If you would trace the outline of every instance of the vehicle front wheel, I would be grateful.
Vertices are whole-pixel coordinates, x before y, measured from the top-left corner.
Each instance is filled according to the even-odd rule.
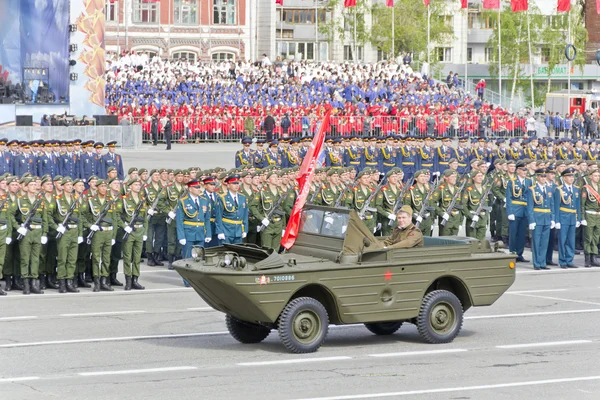
[[[403,323],[402,321],[393,321],[391,322],[365,323],[365,327],[371,332],[377,335],[389,335],[393,334],[400,329]]]
[[[237,319],[230,315],[226,315],[226,325],[229,332],[233,338],[242,343],[246,344],[262,342],[270,333],[270,329],[261,325]]]
[[[422,338],[427,342],[435,344],[442,343],[448,343],[454,340],[460,331],[463,323],[463,309],[460,300],[451,292],[444,290],[436,290],[427,294],[423,300],[416,323],[418,331]]]
[[[327,336],[329,323],[327,311],[323,305],[318,301],[309,297],[301,297],[293,300],[288,303],[280,315],[278,327],[281,342],[289,350],[294,353],[306,353],[315,352],[324,342]]]

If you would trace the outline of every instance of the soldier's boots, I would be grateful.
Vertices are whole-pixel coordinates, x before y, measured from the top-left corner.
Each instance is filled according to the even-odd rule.
[[[8,294],[0,287],[0,296],[4,296]]]
[[[13,277],[10,275],[8,275],[4,277],[5,283],[5,291],[11,291],[12,289],[13,281]]]
[[[132,289],[139,290],[143,290],[146,288],[138,283],[138,278],[137,276],[133,276],[132,279]]]
[[[94,285],[93,290],[93,292],[99,292],[100,290],[100,278],[98,277],[94,277],[93,280]]]
[[[66,289],[68,293],[79,293],[79,291],[78,289],[74,287],[74,283],[73,279],[67,279],[66,282]]]
[[[126,276],[125,278],[126,282],[124,288],[125,291],[128,291],[132,289],[132,277],[130,276]]]
[[[50,289],[58,289],[58,287],[55,275],[47,275],[46,285],[45,286]]]
[[[122,284],[117,278],[117,273],[112,273],[110,277],[110,285],[113,286],[123,286],[123,282]]]
[[[85,276],[85,274],[83,273],[79,273],[77,277],[78,286],[81,287],[85,288],[89,288],[92,286],[86,281]]]
[[[600,260],[598,259],[599,255],[590,254],[591,260],[591,266],[594,267],[600,267]]]
[[[65,279],[59,279],[59,284],[58,293],[65,293],[67,292],[66,287]]]
[[[153,257],[155,262],[155,265],[158,266],[164,266],[164,264],[160,261],[162,257],[160,257],[160,253],[154,253]]]
[[[174,269],[172,265],[174,258],[174,256],[173,255],[169,255],[168,258],[168,270],[172,270]]]
[[[44,294],[44,293],[40,286],[40,280],[38,279],[30,279],[31,283],[31,293],[36,294]]]
[[[17,290],[22,290],[24,289],[24,285],[23,280],[21,276],[15,276],[13,279],[12,289]]]
[[[148,258],[147,265],[150,266],[155,266],[157,265],[155,260],[154,259],[154,254],[150,252],[148,252]]]
[[[100,280],[100,289],[103,291],[114,291],[114,289],[109,285],[108,278],[106,277],[101,277]]]
[[[28,278],[24,278],[26,279],[23,279],[23,286],[22,290],[24,295],[28,295],[31,293],[30,286],[30,281]]]
[[[40,290],[44,290],[46,289],[46,285],[47,279],[45,278],[47,278],[45,274],[41,274],[39,277],[40,283]]]

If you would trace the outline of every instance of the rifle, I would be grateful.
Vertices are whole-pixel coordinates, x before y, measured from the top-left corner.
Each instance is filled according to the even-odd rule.
[[[74,196],[72,199],[72,203],[67,213],[61,224],[66,230],[66,225],[71,217],[78,202],[76,198]],[[59,231],[56,236],[57,240],[61,238],[63,234]]]
[[[139,200],[139,202],[136,208],[133,213],[130,222],[126,225],[129,226],[133,231],[133,227],[135,224],[135,222],[143,222],[143,219],[140,220],[142,221],[138,221],[138,217],[141,209],[145,201],[140,195]],[[123,241],[127,240],[129,234],[126,230],[123,236]]]
[[[369,210],[369,206],[371,202],[384,184],[385,180],[383,178],[375,190],[373,190],[369,197],[365,200],[363,207],[361,209],[358,214],[360,219],[363,219],[367,210]]]
[[[162,187],[160,191],[157,193],[156,197],[151,206],[149,210],[150,212],[150,210],[154,211],[155,210],[162,193],[164,191],[165,187]],[[153,216],[148,213],[147,218],[148,220]]]
[[[450,215],[450,213],[454,207],[458,198],[464,189],[464,188],[466,184],[467,180],[464,180],[460,187],[457,189],[453,197],[446,210],[445,211],[446,214]],[[443,226],[448,222],[448,220],[442,219],[443,220],[439,223]]]
[[[323,186],[324,185],[320,184],[318,189],[312,194],[308,202],[311,203],[313,203],[318,194],[320,194],[322,190]]]
[[[106,205],[102,211],[98,214],[98,218],[96,220],[93,225],[95,225],[99,226],[99,225],[102,221],[108,212],[108,211],[116,201],[116,199],[112,198],[106,204]],[[95,231],[91,230],[87,237],[86,242],[88,245],[92,243],[92,239],[95,233]]]
[[[429,200],[439,184],[439,175],[431,186],[429,190],[424,200],[423,199],[422,207],[418,214],[417,215],[417,221],[415,225],[418,228],[420,224],[420,220],[418,222],[419,216],[421,220],[426,211],[430,211],[434,210],[433,208],[429,206]]]
[[[344,190],[340,192],[340,194],[336,200],[335,204],[334,205],[335,208],[339,208],[341,206],[341,202],[344,196],[349,189],[350,187],[354,187],[358,181],[358,179],[351,184],[352,185],[347,185]]]
[[[392,214],[396,215],[396,214],[403,204],[403,199],[406,193],[407,189],[411,186],[412,186],[413,179],[412,175],[407,181],[406,183],[402,189],[394,205],[392,212]],[[389,220],[389,226],[393,225],[395,221],[393,220]]]
[[[41,204],[43,200],[43,196],[42,195],[38,195],[38,197],[36,201],[33,205],[25,221],[22,225],[25,229],[29,230],[32,221],[34,217],[37,210]],[[20,234],[19,234],[17,238],[19,241],[23,239],[24,235]]]
[[[483,210],[490,212],[492,208],[488,206],[484,206],[483,203],[484,199],[486,199],[489,194],[493,185],[489,184],[482,197],[477,208],[474,213],[473,212],[475,218],[475,216],[479,217],[480,213]],[[479,219],[479,218],[477,220],[473,220],[471,224],[470,225],[471,228],[475,228]]]
[[[286,196],[283,192],[278,199],[274,204],[272,208],[266,216],[266,219],[270,220],[271,218],[274,214],[285,215],[282,211],[278,211],[278,209]],[[265,227],[261,222],[261,225],[257,228],[257,232],[261,232]]]
[[[177,202],[175,206],[171,211],[175,213],[177,210],[179,206],[180,202],[180,200],[188,194],[188,190],[186,189],[184,189],[181,194],[178,198]],[[166,221],[167,225],[171,223],[173,219],[171,217],[167,217]]]

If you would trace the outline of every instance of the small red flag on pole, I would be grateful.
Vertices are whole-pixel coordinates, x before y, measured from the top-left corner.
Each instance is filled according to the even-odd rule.
[[[325,133],[329,128],[330,122],[330,118],[332,110],[330,109],[325,114],[319,130],[313,139],[301,166],[297,180],[299,188],[299,193],[293,208],[283,237],[280,243],[288,251],[293,245],[298,235],[301,212],[305,204],[310,191],[311,183],[314,176],[315,170],[318,166],[318,158],[324,142],[325,137]]]
[[[557,11],[560,12],[569,12],[571,7],[570,0],[558,0]]]
[[[461,8],[464,9],[468,8],[468,0],[461,0]]]
[[[344,7],[352,7],[356,6],[356,0],[344,0]]]
[[[511,0],[511,8],[513,12],[527,11],[528,9],[528,0]]]
[[[483,8],[486,9],[499,9],[500,7],[500,0],[483,0]]]
[[[424,5],[427,7],[429,7],[430,3],[430,0],[423,0]],[[600,0],[597,0],[599,1],[600,1]]]
[[[386,0],[386,6],[389,7],[394,7],[394,0]]]

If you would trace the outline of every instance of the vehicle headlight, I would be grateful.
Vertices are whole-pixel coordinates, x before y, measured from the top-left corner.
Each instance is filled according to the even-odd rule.
[[[196,262],[199,256],[199,254],[197,250],[196,249],[192,249],[191,254],[191,256]]]
[[[230,256],[227,254],[225,254],[224,259],[224,264],[228,266],[229,264],[230,266],[231,261]]]

